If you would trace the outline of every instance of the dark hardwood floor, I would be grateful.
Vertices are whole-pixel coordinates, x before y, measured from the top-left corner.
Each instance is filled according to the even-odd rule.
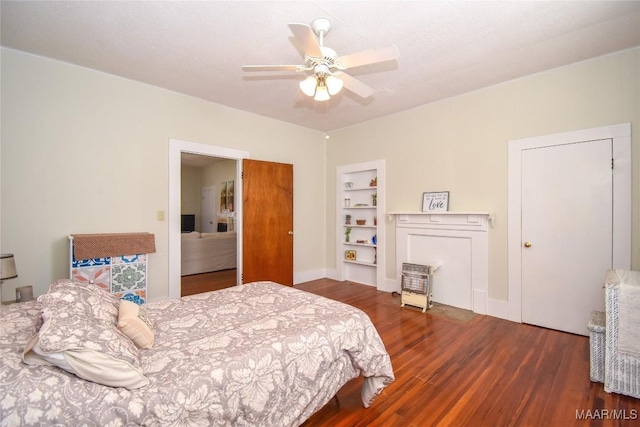
[[[381,393],[370,408],[364,409],[360,397],[361,377],[348,382],[328,404],[304,423],[304,427],[328,426],[332,427],[373,426],[413,427],[436,426],[586,426],[640,426],[640,400],[626,396],[606,393],[601,383],[592,383],[589,378],[589,338],[476,314],[470,321],[457,320],[407,307],[401,309],[397,297],[366,285],[323,279],[297,285],[294,287],[358,307],[368,314],[379,332],[391,357],[396,380]],[[197,275],[189,278],[206,281],[206,275]],[[229,284],[228,280],[221,279],[219,284]]]
[[[186,296],[194,294],[217,290],[237,285],[237,269],[229,269],[215,272],[191,275],[181,277],[181,296]]]
[[[364,285],[323,279],[298,285],[297,288],[356,306],[368,314],[378,330],[391,357],[396,379],[376,400],[370,408],[364,409],[360,400],[361,378],[350,381],[337,394],[338,399],[330,402],[305,423],[304,427],[323,426],[339,427],[354,426],[640,426],[640,400],[626,396],[606,393],[601,383],[592,383],[589,378],[589,345],[587,337],[512,322],[488,316],[476,315],[468,323],[400,307],[395,296]]]

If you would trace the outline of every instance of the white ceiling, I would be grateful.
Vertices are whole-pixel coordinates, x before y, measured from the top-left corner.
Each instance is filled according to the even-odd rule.
[[[181,1],[3,1],[1,5],[1,42],[3,46],[56,59],[154,85],[260,115],[323,131],[331,131],[523,76],[640,45],[640,1]],[[395,43],[400,51],[399,60],[351,69],[347,72],[377,90],[372,97],[363,100],[345,90],[327,102],[316,102],[300,93],[297,84],[305,75],[296,72],[248,73],[241,70],[241,65],[266,64],[303,64],[287,23],[310,23],[315,17],[327,17],[333,26],[323,42],[341,55]]]

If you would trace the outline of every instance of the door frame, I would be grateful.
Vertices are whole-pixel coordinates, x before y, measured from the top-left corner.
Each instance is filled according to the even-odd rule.
[[[631,217],[632,211],[631,188],[631,123],[620,124],[528,138],[512,140],[508,143],[509,156],[508,167],[508,320],[522,323],[522,266],[521,261],[522,239],[521,203],[522,199],[522,153],[526,150],[594,140],[612,139],[612,153],[614,161],[613,176],[613,249],[612,263],[614,268],[630,269],[631,261]],[[606,272],[602,272],[603,278]]]
[[[181,229],[180,225],[181,211],[181,152],[236,160],[236,182],[241,182],[242,170],[242,159],[251,158],[248,151],[234,149],[174,139],[169,139],[169,151],[168,155],[169,177],[168,233],[168,295],[172,298],[181,297]],[[240,279],[242,270],[242,188],[234,190],[236,194],[237,238],[237,283],[241,283]]]

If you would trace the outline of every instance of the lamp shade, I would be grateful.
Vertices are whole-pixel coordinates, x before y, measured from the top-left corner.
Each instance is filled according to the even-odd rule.
[[[12,254],[0,254],[0,280],[12,279],[18,277],[15,264],[14,255]]]
[[[317,81],[315,76],[309,76],[304,80],[299,83],[300,88],[303,93],[308,96],[314,96],[316,89]]]
[[[330,75],[326,77],[326,84],[329,94],[333,96],[340,92],[343,86],[343,81],[339,78],[332,75]]]
[[[319,85],[316,89],[316,92],[314,98],[317,101],[326,101],[330,99],[330,96],[328,92],[327,87],[323,85]]]

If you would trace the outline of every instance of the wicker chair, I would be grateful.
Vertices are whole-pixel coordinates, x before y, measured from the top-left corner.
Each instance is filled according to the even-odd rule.
[[[588,323],[590,348],[590,377],[591,381],[603,383],[604,382],[605,360],[605,350],[606,344],[605,340],[606,322],[605,313],[603,312],[594,310],[591,313],[590,319]]]
[[[607,274],[605,281],[605,295],[606,309],[604,389],[608,392],[612,392],[640,398],[640,354],[625,352],[620,350],[618,345],[620,340],[619,316],[620,308],[620,295],[621,285],[630,286],[628,289],[636,295],[640,295],[640,271],[610,270]],[[638,301],[637,308],[640,317],[640,301]]]

